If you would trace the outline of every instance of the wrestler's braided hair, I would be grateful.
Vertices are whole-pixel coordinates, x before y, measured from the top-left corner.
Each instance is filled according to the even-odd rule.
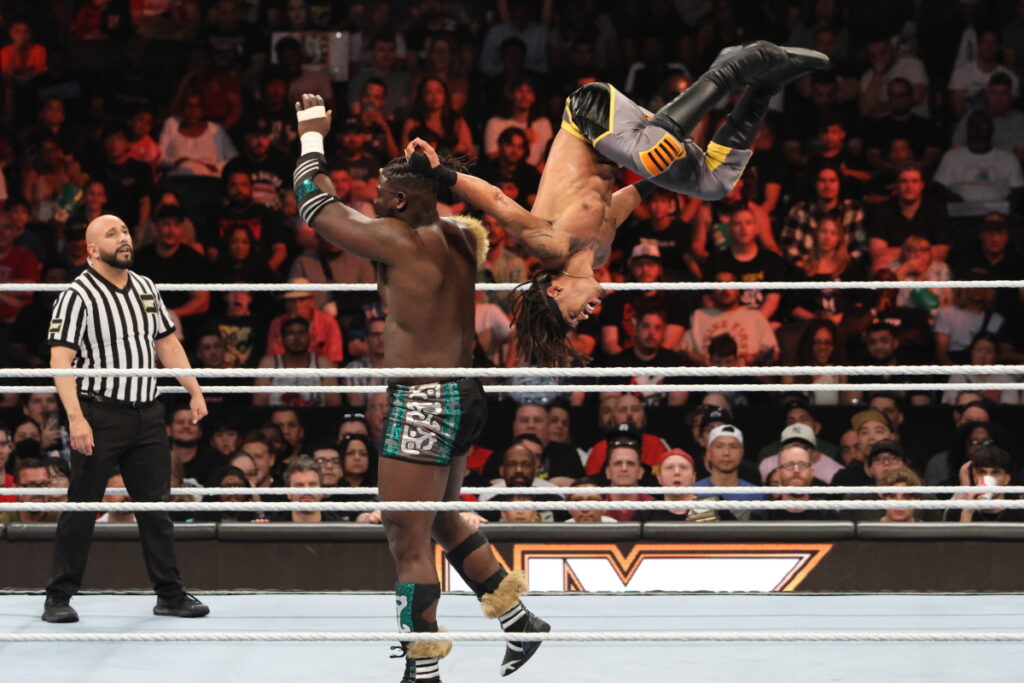
[[[429,194],[436,197],[439,193],[440,188],[438,183],[432,178],[416,173],[411,167],[407,160],[404,156],[394,158],[385,165],[382,170],[383,177],[390,183],[394,183],[408,192]],[[466,173],[469,167],[468,158],[464,155],[446,155],[439,157],[440,165],[458,173]]]
[[[519,357],[523,362],[541,367],[567,367],[573,364],[585,365],[591,359],[574,348],[566,337],[567,331],[564,321],[553,309],[553,302],[546,292],[551,283],[552,272],[539,269],[528,281],[518,286],[514,291],[514,299],[512,307],[512,318],[514,329],[514,338]]]

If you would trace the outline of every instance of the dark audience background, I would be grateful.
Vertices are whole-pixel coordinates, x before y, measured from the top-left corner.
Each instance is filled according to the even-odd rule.
[[[0,201],[0,282],[68,282],[88,267],[83,229],[95,216],[112,212],[125,220],[134,235],[137,271],[161,283],[374,282],[374,264],[322,242],[298,216],[290,179],[298,148],[293,102],[302,91],[322,94],[335,112],[326,151],[336,192],[351,208],[372,216],[377,170],[415,137],[474,161],[472,170],[529,208],[568,94],[582,84],[605,80],[653,112],[697,79],[723,47],[758,39],[822,50],[833,60],[829,69],[798,80],[775,99],[743,179],[726,199],[709,203],[659,190],[640,206],[616,236],[611,261],[596,273],[612,294],[571,339],[598,366],[649,366],[649,375],[615,381],[666,384],[666,392],[640,396],[642,415],[616,407],[622,397],[582,394],[491,395],[493,411],[475,471],[490,473],[516,431],[515,410],[522,403],[571,406],[568,442],[586,464],[590,447],[621,421],[692,452],[703,472],[700,418],[713,403],[748,432],[744,456],[753,463],[787,424],[786,401],[804,402],[818,424],[818,439],[840,445],[854,412],[892,402],[901,414],[887,415],[914,468],[924,476],[930,456],[948,450],[964,405],[978,405],[1010,435],[1005,446],[1019,469],[1021,391],[943,392],[943,382],[1020,381],[1017,375],[786,377],[784,365],[984,364],[1024,362],[1024,289],[957,289],[956,280],[1024,279],[1022,237],[1024,121],[1018,84],[1024,65],[1024,1],[752,0],[613,2],[606,0],[329,2],[325,0],[5,0],[0,3]],[[166,301],[196,367],[381,367],[383,307],[374,295],[238,292],[167,293]],[[305,429],[298,447],[279,453],[278,466],[321,441],[337,441],[341,414],[381,412],[372,397],[312,392],[280,395],[213,395],[204,440],[220,425],[260,424],[273,408],[294,408]],[[0,367],[48,367],[45,336],[53,294],[0,294]],[[673,390],[658,366],[779,366],[774,392],[732,392],[730,377],[714,395]],[[477,297],[477,366],[514,366],[507,295]],[[479,280],[520,283],[538,264],[485,215],[493,247]],[[616,281],[764,281],[760,292],[615,293]],[[6,394],[0,412],[12,431],[28,416],[38,423],[43,450],[67,458],[66,438],[28,410],[28,395]],[[830,290],[829,281],[949,280],[948,288]],[[843,388],[853,382],[927,381],[935,390],[875,395]],[[705,145],[731,105],[725,101],[691,136]],[[285,321],[298,316],[309,321],[308,344],[280,334]],[[817,291],[772,291],[771,281],[820,280]],[[437,205],[441,216],[473,211],[448,194]],[[861,468],[871,448],[862,446],[840,464]],[[785,385],[807,380],[822,389],[795,395]],[[637,180],[622,171],[620,186]]]

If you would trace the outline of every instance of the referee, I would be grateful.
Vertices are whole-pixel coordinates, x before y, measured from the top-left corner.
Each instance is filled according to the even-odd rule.
[[[135,370],[155,368],[157,357],[165,368],[190,368],[187,356],[174,334],[175,328],[153,281],[130,271],[134,256],[130,232],[122,219],[104,214],[87,225],[86,238],[90,266],[56,299],[48,332],[52,369],[83,368]],[[133,502],[166,502],[169,498],[171,460],[162,403],[158,401],[155,377],[123,377],[53,378],[68,418],[72,450],[69,501],[100,502],[113,467],[118,467]],[[209,608],[184,591],[173,548],[173,526],[167,511],[135,513],[147,570],[158,597],[153,614],[183,617],[200,617],[209,614]],[[95,524],[94,512],[64,512],[58,522],[52,578],[47,586],[43,620],[50,622],[76,622],[79,616],[69,603],[81,586]],[[183,377],[178,380],[188,391],[193,422],[199,422],[208,412],[197,379]]]

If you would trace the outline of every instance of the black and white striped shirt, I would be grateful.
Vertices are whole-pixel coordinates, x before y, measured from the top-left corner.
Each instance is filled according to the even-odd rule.
[[[64,346],[78,351],[72,365],[76,368],[151,369],[155,367],[156,356],[154,342],[174,332],[175,328],[161,297],[152,280],[129,270],[125,288],[119,289],[90,267],[75,279],[55,302],[48,332],[48,345]],[[79,392],[123,401],[144,402],[155,400],[157,393],[157,380],[152,377],[85,377],[77,380]]]

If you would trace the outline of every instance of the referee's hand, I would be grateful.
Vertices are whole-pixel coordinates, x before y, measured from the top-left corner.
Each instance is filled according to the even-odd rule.
[[[94,446],[94,441],[92,429],[88,422],[83,416],[69,420],[70,443],[73,449],[87,456],[92,454]]]
[[[193,424],[198,424],[208,413],[208,411],[205,399],[200,393],[190,399],[190,408]]]

